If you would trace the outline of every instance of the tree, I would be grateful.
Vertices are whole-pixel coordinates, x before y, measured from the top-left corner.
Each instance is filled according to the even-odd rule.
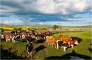
[[[23,30],[21,29],[23,28],[18,28],[19,31]]]
[[[53,27],[55,30],[60,27],[58,25],[54,25]]]
[[[17,28],[14,28],[14,30],[17,30]]]
[[[2,28],[0,28],[0,32],[4,32],[4,29]]]

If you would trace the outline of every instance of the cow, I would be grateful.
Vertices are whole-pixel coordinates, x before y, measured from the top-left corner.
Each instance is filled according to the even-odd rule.
[[[69,48],[69,44],[67,43],[62,42],[64,41],[58,40],[56,41],[57,49],[59,50],[61,46],[63,48],[65,53],[66,53],[67,48]]]
[[[12,36],[13,35],[16,35],[18,33],[17,30],[15,30],[11,31]]]
[[[11,38],[12,42],[15,43],[16,41],[16,35],[12,35]]]
[[[11,35],[7,35],[5,36],[6,42],[10,42],[11,38]]]
[[[72,40],[77,41],[78,41],[79,44],[82,40],[81,38],[75,37],[71,37]]]
[[[26,38],[27,42],[28,43],[32,42],[34,39],[29,35],[31,34],[27,34]]]
[[[26,47],[27,52],[30,57],[31,55],[31,59],[33,57],[32,53],[33,55],[32,49],[33,51],[33,46],[32,42],[31,42],[27,44]]]
[[[50,38],[51,40],[52,36],[46,36],[46,41],[48,44],[49,46],[50,44]]]
[[[0,35],[0,39],[3,40],[5,40],[5,36],[2,32]]]
[[[60,35],[59,37],[61,38],[59,39],[65,43],[68,43],[70,48],[71,46],[72,48],[72,50],[74,45],[78,45],[78,41],[74,40],[73,40],[70,38],[63,36],[65,35]]]
[[[26,34],[22,34],[21,37],[22,41],[25,42],[26,40]]]
[[[41,40],[45,40],[45,36],[42,34],[37,34],[36,36],[36,40]],[[39,39],[39,38],[40,38],[41,39]]]
[[[50,38],[49,42],[51,46],[56,48],[56,39],[52,37],[53,38]]]
[[[16,35],[16,40],[20,40],[21,39],[21,35],[19,34]]]
[[[46,43],[47,41],[48,45],[52,45],[51,46],[56,48],[56,39],[51,36],[46,36]]]

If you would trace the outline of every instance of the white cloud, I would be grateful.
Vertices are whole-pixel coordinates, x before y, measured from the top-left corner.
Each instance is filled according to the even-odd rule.
[[[1,10],[0,8],[0,14],[9,13],[15,12],[19,10],[20,9],[9,7],[11,6],[2,6],[4,5],[0,6]]]
[[[24,21],[17,19],[15,20],[0,20],[0,24],[4,24],[13,25],[20,25],[24,24]]]
[[[43,23],[41,22],[38,24],[43,25]]]
[[[30,5],[34,6],[34,9],[37,10],[42,13],[52,14],[56,13],[63,14],[69,14],[79,12],[83,12],[87,9],[90,8],[91,5],[90,0],[55,0],[57,1],[49,0],[36,0],[38,1],[33,3]]]
[[[91,1],[92,0],[15,0],[11,1],[13,0],[7,0],[11,2],[10,3],[16,2],[17,4],[18,5],[22,7],[24,12],[26,11],[27,12],[32,12],[33,11],[42,13],[47,14],[65,14],[63,15],[70,14],[80,12],[85,12],[88,8],[92,8]],[[13,9],[9,7],[7,8],[6,6],[5,8],[9,9],[7,10],[1,10],[1,12],[6,12],[4,11],[9,12],[16,11],[16,10],[15,6],[14,9]],[[18,9],[21,10],[21,8]]]

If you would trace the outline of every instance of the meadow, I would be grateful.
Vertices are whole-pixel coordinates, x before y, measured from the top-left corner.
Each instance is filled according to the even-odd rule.
[[[65,60],[70,58],[70,56],[75,56],[73,55],[78,56],[85,59],[91,59],[92,57],[91,55],[92,53],[91,49],[92,51],[91,43],[92,45],[91,41],[92,43],[91,39],[92,40],[91,36],[92,36],[91,32],[92,33],[91,31],[84,31],[82,32],[62,32],[58,34],[54,34],[53,37],[57,39],[58,39],[60,34],[62,34],[70,38],[72,36],[78,37],[82,38],[82,42],[81,43],[80,42],[78,46],[74,46],[73,50],[72,48],[68,48],[67,51],[67,53],[64,53],[63,48],[59,49],[61,50],[57,50],[56,48],[50,46],[46,43],[45,42],[43,43],[35,43],[34,41],[33,45],[34,43],[34,47],[38,47],[36,48],[37,52],[35,55],[35,59],[39,60],[54,59],[64,59],[62,60],[66,59]],[[17,43],[8,42],[2,41],[1,40],[0,45],[2,45],[3,50],[1,52],[1,58],[4,59],[10,59],[8,58],[15,59],[31,59],[26,57],[25,58],[26,48],[26,44],[28,43],[25,42],[17,41]]]

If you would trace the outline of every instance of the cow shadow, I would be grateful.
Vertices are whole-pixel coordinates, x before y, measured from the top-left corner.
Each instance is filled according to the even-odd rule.
[[[32,53],[33,57],[37,54],[35,53],[37,53],[47,47],[44,47],[46,46],[41,45],[37,47],[32,50],[34,52]]]
[[[44,59],[45,60],[51,59],[52,60],[52,59],[57,60],[62,60],[60,59],[67,60],[71,60],[69,59],[73,56],[76,56],[80,58],[82,58],[86,60],[89,60],[87,59],[91,60],[91,57],[79,54],[77,54],[73,49],[72,53],[68,53],[62,56],[51,56]]]
[[[43,45],[41,45],[36,48],[35,49],[36,53],[39,52],[39,51],[45,49],[43,48],[47,48]]]
[[[91,53],[92,55],[92,48],[88,48],[88,49]]]
[[[91,47],[87,49],[91,52],[92,55],[92,43],[90,45]]]

